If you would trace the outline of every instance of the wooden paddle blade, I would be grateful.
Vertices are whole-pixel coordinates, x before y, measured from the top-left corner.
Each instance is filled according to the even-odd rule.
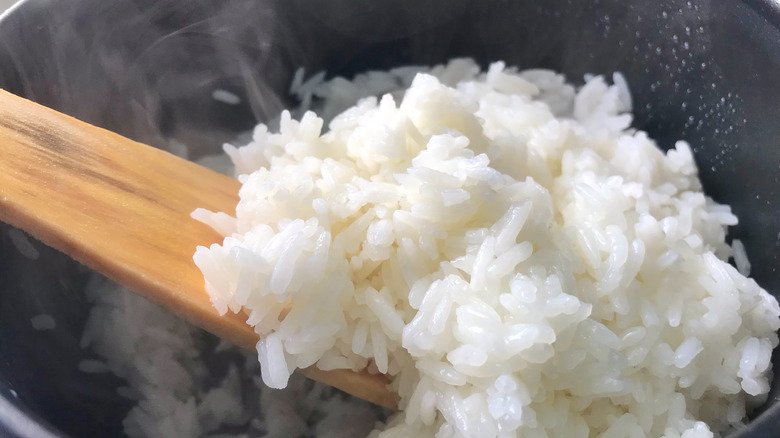
[[[191,218],[190,213],[199,206],[214,211],[235,212],[240,184],[233,179],[163,151],[136,142],[0,90],[0,220],[25,230],[40,240],[105,275],[120,284],[171,310],[193,323],[237,345],[253,350],[259,338],[241,315],[218,316],[205,290],[203,276],[191,259],[196,246],[220,242],[222,237],[207,226]],[[310,371],[316,379],[384,406],[395,407],[398,398],[387,390],[385,377],[358,373]]]
[[[146,146],[22,99],[3,91],[0,98],[0,219],[25,230],[37,238],[130,289],[174,311],[200,326],[241,345],[254,345],[258,336],[238,317],[218,317],[205,292],[202,275],[192,261],[195,245],[220,241],[220,236],[208,227],[190,218],[191,211],[198,206],[226,212],[235,212],[239,183],[233,179],[151,147]]]

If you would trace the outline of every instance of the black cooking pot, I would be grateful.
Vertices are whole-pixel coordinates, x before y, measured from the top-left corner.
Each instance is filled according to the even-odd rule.
[[[337,0],[316,2],[304,0],[27,0],[0,19],[0,87],[153,146],[175,139],[190,145],[197,154],[217,151],[221,143],[294,103],[286,92],[297,67],[312,73],[325,68],[330,74],[350,75],[370,68],[439,63],[456,56],[471,56],[484,64],[497,59],[522,68],[544,67],[562,71],[575,83],[586,73],[607,74],[620,70],[628,79],[634,95],[634,127],[648,131],[666,149],[679,138],[691,142],[706,191],[719,202],[731,204],[741,222],[730,234],[744,240],[756,281],[777,297],[780,290],[780,85],[780,4],[772,0],[613,0],[571,1],[469,0],[416,1]],[[82,355],[78,342],[89,306],[81,295],[88,273],[62,254],[41,247],[39,260],[22,258],[11,243],[6,225],[0,230],[0,436],[111,436],[119,433],[128,404],[115,395],[116,378],[79,372],[76,366]],[[751,423],[735,437],[780,437],[780,379],[776,379],[766,404],[755,412]],[[58,325],[54,332],[36,332],[29,319],[40,312],[53,315]],[[243,98],[239,105],[228,105],[211,97],[215,89],[225,89]]]

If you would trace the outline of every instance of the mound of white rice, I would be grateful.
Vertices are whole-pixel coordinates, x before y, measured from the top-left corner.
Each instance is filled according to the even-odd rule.
[[[769,389],[770,355],[778,340],[780,308],[776,300],[726,262],[733,252],[725,240],[727,226],[738,223],[728,206],[717,204],[702,193],[690,147],[681,141],[665,155],[646,134],[629,128],[631,99],[622,76],[616,75],[612,86],[596,75],[577,91],[555,72],[540,70],[517,71],[497,62],[483,74],[471,60],[458,60],[415,76],[407,91],[397,91],[416,70],[398,70],[373,76],[388,95],[366,98],[335,117],[324,131],[323,120],[309,111],[298,121],[282,113],[279,134],[258,125],[251,143],[240,148],[225,146],[243,185],[235,218],[198,209],[193,215],[226,235],[223,243],[197,249],[193,259],[203,272],[214,305],[221,313],[243,311],[262,340],[256,345],[264,383],[275,389],[287,386],[293,370],[314,365],[322,369],[346,368],[387,374],[401,397],[401,411],[374,437],[708,437],[741,425],[750,403],[762,400]],[[327,84],[296,84],[297,89],[338,104],[358,94],[362,77],[351,83],[340,78]]]
[[[273,390],[266,387],[259,378],[259,365],[254,355],[216,340],[213,336],[191,325],[162,308],[118,286],[98,275],[93,275],[86,291],[87,299],[93,304],[82,338],[82,345],[93,353],[79,363],[79,369],[86,373],[111,372],[125,381],[117,393],[132,405],[122,424],[124,433],[130,438],[180,438],[281,437],[362,438],[385,416],[382,409],[363,401],[348,397],[334,389],[298,376],[293,376],[285,390]]]

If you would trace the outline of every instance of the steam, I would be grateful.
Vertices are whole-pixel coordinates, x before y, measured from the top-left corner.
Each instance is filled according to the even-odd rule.
[[[396,53],[384,54],[371,46],[395,41],[412,33],[429,32],[424,44],[413,46],[401,58],[413,57],[424,63],[443,62],[454,31],[440,29],[441,25],[457,21],[466,13],[470,0],[458,0],[434,14],[429,5],[393,0],[381,3],[371,0],[320,2],[301,0],[220,0],[131,0],[120,1],[84,0],[75,1],[29,0],[15,13],[6,16],[0,30],[0,86],[91,123],[154,146],[166,148],[171,140],[189,145],[191,159],[219,151],[220,145],[261,121],[272,119],[283,109],[298,104],[287,92],[295,70],[302,66],[308,73],[323,70],[350,75],[369,67],[386,68],[403,61]],[[218,88],[240,97],[240,104],[231,105],[211,97]]]

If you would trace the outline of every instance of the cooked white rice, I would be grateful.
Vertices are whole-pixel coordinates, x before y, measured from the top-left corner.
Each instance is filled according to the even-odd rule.
[[[334,117],[325,131],[323,120],[309,111],[298,120],[282,113],[279,134],[258,125],[251,143],[241,147],[226,146],[243,184],[235,219],[200,211],[194,215],[225,233],[224,243],[199,248],[193,258],[203,272],[213,303],[220,313],[244,311],[262,340],[256,345],[264,383],[277,389],[288,385],[294,369],[315,365],[323,369],[346,368],[388,374],[401,397],[401,412],[371,435],[375,437],[590,437],[705,437],[740,426],[751,403],[761,401],[767,394],[771,350],[777,345],[780,309],[776,300],[726,262],[733,252],[725,241],[726,227],[738,223],[728,206],[719,205],[703,194],[690,148],[681,140],[665,155],[645,133],[630,129],[630,95],[623,76],[615,75],[613,86],[597,75],[577,90],[554,72],[543,70],[516,71],[496,62],[483,74],[471,60],[456,60],[422,74],[416,67],[359,76],[353,81],[296,78],[293,88],[308,106],[319,99],[325,114],[337,112],[375,89],[386,95],[366,98]]]
[[[20,253],[25,257],[31,260],[37,260],[40,256],[38,249],[34,246],[29,237],[24,231],[16,228],[9,228],[8,234],[12,243],[19,253]]]
[[[732,246],[734,262],[737,268],[740,273],[745,276],[749,276],[751,269],[751,265],[748,259],[744,244],[738,239],[734,239],[732,242]]]
[[[226,346],[212,336],[171,314],[165,310],[95,274],[86,290],[88,300],[93,304],[82,338],[82,345],[102,360],[88,358],[81,361],[77,367],[84,373],[100,373],[108,371],[125,380],[125,385],[118,389],[118,395],[132,401],[134,405],[123,421],[124,433],[131,438],[260,437],[336,436],[342,438],[363,438],[382,417],[382,410],[363,401],[345,397],[334,389],[298,376],[293,376],[288,387],[281,391],[268,389],[259,379],[259,364],[254,356],[233,346]],[[322,424],[338,425],[331,430],[336,435],[318,434]],[[341,421],[349,412],[358,415],[348,423]]]
[[[56,327],[56,320],[49,314],[38,314],[31,318],[30,322],[32,326],[35,330],[42,331],[54,330]]]
[[[235,94],[226,90],[222,89],[215,89],[212,93],[212,98],[216,101],[230,105],[237,105],[241,102],[241,98]]]

